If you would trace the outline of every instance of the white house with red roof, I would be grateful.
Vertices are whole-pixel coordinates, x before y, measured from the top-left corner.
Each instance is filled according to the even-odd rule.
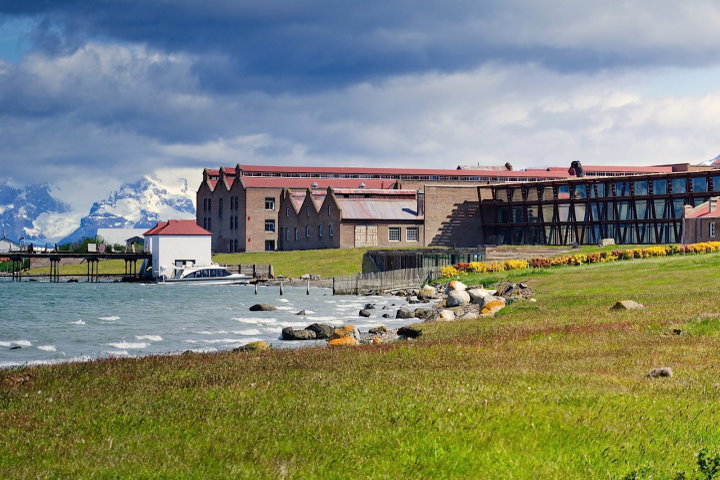
[[[175,268],[210,265],[212,264],[211,249],[211,243],[212,233],[197,225],[195,220],[169,220],[165,222],[158,222],[156,226],[144,233],[145,243],[145,251],[152,254],[152,271],[154,279],[164,275],[169,277],[173,275]]]

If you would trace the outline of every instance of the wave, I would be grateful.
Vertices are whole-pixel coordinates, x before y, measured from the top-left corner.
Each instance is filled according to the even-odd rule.
[[[272,324],[277,323],[278,319],[276,318],[246,317],[245,318],[241,317],[235,317],[231,319],[242,323],[259,324]]]
[[[75,321],[69,322],[69,324],[80,325],[84,325],[87,323],[82,320],[79,320]]]
[[[145,340],[154,341],[156,342],[163,341],[162,337],[158,335],[143,335],[137,336],[136,334],[135,338],[138,340]]]
[[[128,351],[126,350],[111,350],[113,351],[108,350],[103,353],[110,355],[111,356],[128,356],[130,355]]]
[[[120,317],[118,316],[108,316],[104,317],[98,317],[98,320],[107,321],[116,321],[120,319]]]
[[[52,345],[43,345],[37,347],[38,349],[43,351],[54,352],[56,351],[56,347]]]
[[[13,340],[9,341],[0,341],[0,346],[5,347],[10,347],[14,346],[27,347],[32,346],[31,342],[27,340]]]
[[[107,345],[119,349],[140,349],[145,348],[149,346],[149,344],[145,342],[126,342],[125,341],[121,342],[107,343],[104,345]]]

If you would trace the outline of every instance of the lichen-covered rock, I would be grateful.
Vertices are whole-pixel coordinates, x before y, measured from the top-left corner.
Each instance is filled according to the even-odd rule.
[[[414,316],[417,318],[421,319],[426,320],[430,319],[434,317],[436,312],[434,310],[427,308],[419,308],[414,311]]]
[[[505,307],[505,303],[504,299],[494,298],[493,299],[484,304],[480,310],[480,315],[486,316],[490,316],[494,315]]]
[[[657,368],[650,371],[647,376],[651,378],[666,377],[671,377],[673,376],[673,372],[671,368],[669,367],[660,367],[662,368]]]
[[[439,321],[454,321],[456,317],[455,313],[451,310],[447,309],[444,309],[439,312],[437,319]]]
[[[331,335],[331,339],[337,339],[346,337],[350,337],[354,338],[359,341],[360,335],[358,329],[353,325],[347,324],[349,325],[344,325],[335,329],[333,334]]]
[[[462,290],[453,290],[448,293],[446,300],[446,306],[449,307],[462,306],[470,304],[470,295],[466,291]]]
[[[255,351],[265,351],[269,349],[270,345],[263,341],[257,341],[255,342],[251,342],[233,350],[236,351],[250,352]]]
[[[359,340],[355,338],[350,336],[345,336],[347,337],[342,337],[336,338],[329,340],[328,345],[333,347],[340,346],[354,346],[359,345]]]
[[[285,340],[312,340],[317,338],[317,335],[315,331],[305,329],[299,330],[295,330],[291,327],[286,327],[282,329],[282,338]]]
[[[463,283],[457,280],[453,280],[448,283],[446,288],[445,291],[446,295],[452,291],[465,291],[468,287]]]
[[[645,309],[644,305],[634,301],[630,300],[623,300],[618,302],[610,309],[615,310],[624,310]]]
[[[329,325],[325,324],[318,323],[314,323],[305,328],[308,330],[313,330],[316,334],[316,338],[321,339],[328,339],[332,336],[335,331],[335,328]]]
[[[430,299],[434,298],[437,294],[437,290],[433,286],[429,285],[424,285],[418,294],[418,298],[426,299]]]
[[[377,335],[386,333],[388,331],[386,327],[381,325],[381,326],[376,327],[369,329],[368,333],[370,334]]]
[[[277,310],[276,307],[266,304],[255,304],[248,309],[251,311],[273,311]]]
[[[405,319],[414,318],[414,312],[406,308],[399,308],[396,314],[396,318],[399,319]]]

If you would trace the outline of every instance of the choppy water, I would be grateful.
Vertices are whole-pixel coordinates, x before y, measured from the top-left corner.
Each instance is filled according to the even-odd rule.
[[[283,327],[303,328],[314,322],[336,325],[352,323],[362,331],[381,324],[390,328],[408,324],[412,321],[380,318],[388,312],[394,318],[395,310],[406,303],[404,299],[396,297],[377,297],[333,296],[330,289],[313,288],[307,296],[305,288],[284,288],[284,296],[279,296],[279,287],[259,287],[257,296],[252,286],[226,285],[172,285],[101,283],[53,283],[0,281],[0,368],[106,357],[123,357],[188,351],[214,351],[231,349],[260,339],[275,346],[296,347],[313,343],[280,340],[280,332]],[[277,307],[277,312],[250,312],[249,307],[256,303],[267,303]],[[369,318],[358,317],[358,312],[367,303],[375,303],[377,307]],[[300,309],[308,313],[303,316],[295,315]]]

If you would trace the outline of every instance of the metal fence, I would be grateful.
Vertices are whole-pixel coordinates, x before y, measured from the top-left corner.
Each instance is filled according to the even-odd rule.
[[[417,268],[358,274],[353,276],[345,276],[333,277],[333,294],[339,295],[348,294],[352,294],[357,295],[411,288],[417,288],[424,283],[429,282],[440,276],[440,267],[422,267]]]

